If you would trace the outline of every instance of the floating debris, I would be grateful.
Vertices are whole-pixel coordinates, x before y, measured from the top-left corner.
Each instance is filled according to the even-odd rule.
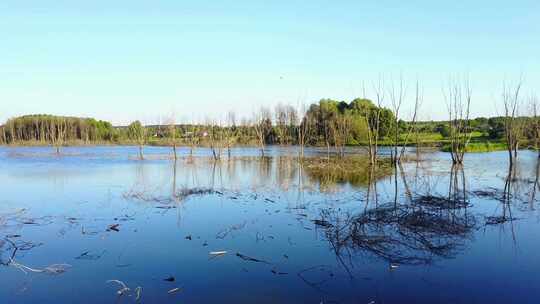
[[[142,287],[139,286],[135,288],[135,295],[136,293],[135,301],[139,301],[141,297],[142,293]]]
[[[168,277],[162,280],[169,282],[174,282],[175,280],[176,279],[172,276]]]
[[[116,267],[121,268],[123,268],[131,266],[133,264],[117,264]]]
[[[331,270],[330,266],[324,265],[319,265],[304,269],[298,272],[297,275],[301,280],[309,286],[319,291],[322,291],[322,285],[334,277],[334,275]],[[312,276],[316,277],[317,279],[308,278]],[[321,275],[325,275],[328,277],[326,278]]]
[[[251,257],[238,253],[236,253],[236,256],[246,261],[257,262],[259,263],[272,264],[268,262],[263,260],[258,259]]]
[[[132,190],[124,193],[123,198],[127,200],[135,200],[147,202],[152,202],[159,203],[165,205],[170,205],[186,199],[191,196],[209,195],[217,192],[213,189],[207,188],[185,188],[187,189],[182,189],[168,196],[157,195],[153,195],[147,191],[138,191]],[[167,206],[163,206],[165,207],[161,209],[167,209]]]
[[[116,280],[109,280],[105,282],[110,283],[115,283],[119,285],[120,285],[121,288],[116,292],[119,296],[123,295],[130,291],[130,289],[124,282],[114,279]]]
[[[94,231],[88,230],[83,226],[81,228],[81,234],[84,235],[95,235],[99,233],[98,231]]]
[[[274,269],[272,269],[271,272],[276,275],[286,275],[289,273],[284,272],[280,272]]]
[[[154,208],[160,209],[164,209],[168,210],[169,209],[174,209],[178,207],[175,206],[157,206]]]
[[[234,231],[240,230],[244,228],[246,228],[245,227],[247,223],[245,220],[243,223],[232,225],[232,226],[225,229],[224,229],[216,234],[216,238],[219,239],[223,239],[230,233]]]
[[[34,243],[27,241],[22,241],[20,240],[15,242],[17,249],[23,251],[27,251],[32,249],[43,245],[43,243]]]
[[[178,292],[181,291],[181,288],[177,287],[175,288],[174,288],[168,291],[167,293],[169,294],[173,294]]]
[[[486,217],[485,218],[485,225],[496,225],[503,224],[507,222],[516,220],[516,218],[505,216],[488,216]]]
[[[110,226],[109,224],[107,231],[113,231],[117,232],[121,231],[119,229],[120,224],[111,224]]]
[[[109,280],[105,282],[108,283],[115,283],[120,286],[120,290],[119,288],[116,293],[118,296],[122,296],[126,295],[128,296],[132,296],[131,289],[122,281],[114,279],[115,280]],[[135,301],[139,301],[141,297],[142,293],[142,287],[139,286],[134,289]]]
[[[333,225],[329,222],[325,220],[316,219],[311,221],[313,222],[313,223],[318,226],[327,227],[332,227]]]
[[[489,187],[489,188],[482,190],[477,190],[470,192],[474,195],[480,198],[490,199],[497,200],[503,202],[504,202],[514,197],[513,196],[512,194],[503,190],[497,189],[498,188]]]
[[[442,196],[427,194],[429,195],[420,195],[412,199],[413,203],[419,204],[426,207],[443,210],[460,209],[468,207],[469,205],[468,201],[464,197],[455,198],[451,198]]]
[[[42,269],[37,269],[26,266],[16,262],[15,260],[11,259],[9,263],[9,265],[10,265],[19,269],[26,274],[29,272],[38,273],[42,273],[52,275],[57,275],[65,273],[66,271],[72,267],[70,264],[53,264],[46,267]]]
[[[102,250],[104,251],[100,254],[91,254],[91,252],[90,251],[86,251],[80,254],[79,256],[75,257],[75,259],[82,260],[97,260],[99,259],[105,254],[106,250]]]

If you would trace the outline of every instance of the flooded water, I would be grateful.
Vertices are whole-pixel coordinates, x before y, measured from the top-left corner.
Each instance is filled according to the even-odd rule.
[[[449,154],[436,152],[422,154],[421,161],[408,162],[395,171],[371,175],[367,167],[342,175],[318,171],[309,165],[298,165],[295,150],[270,147],[265,158],[259,158],[257,149],[234,148],[232,159],[214,163],[209,150],[197,149],[194,158],[185,157],[189,150],[180,148],[178,162],[170,161],[168,148],[146,148],[147,161],[136,160],[136,147],[66,147],[60,157],[52,154],[51,148],[0,148],[0,303],[387,303],[537,303],[540,296],[540,215],[537,209],[537,157],[535,152],[521,151],[517,168],[509,172],[506,152],[467,155],[464,169],[452,168]],[[309,150],[310,157],[317,157],[319,151]]]

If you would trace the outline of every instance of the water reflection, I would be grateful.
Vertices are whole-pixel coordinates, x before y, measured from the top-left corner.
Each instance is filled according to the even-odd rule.
[[[156,179],[153,175],[145,170],[152,170],[143,163],[136,165],[134,182],[129,191],[124,192],[124,198],[142,201],[166,204],[177,203],[186,197],[185,193],[190,193],[194,189],[210,189],[231,192],[249,191],[254,192],[277,188],[285,192],[294,189],[301,192],[307,190],[311,191],[330,192],[340,191],[346,185],[356,188],[368,189],[368,194],[376,185],[377,181],[389,176],[391,170],[387,167],[372,168],[368,166],[355,167],[353,170],[340,167],[333,163],[318,159],[303,163],[294,157],[286,156],[276,157],[240,157],[218,162],[203,158],[199,159],[190,158],[171,162],[170,166],[172,172],[170,177],[164,176]],[[364,159],[358,159],[357,162],[364,162]],[[180,171],[181,177],[177,178]],[[170,183],[170,187],[165,186]]]
[[[465,175],[462,168],[453,166],[450,171],[449,193],[447,197],[436,195],[430,192],[419,193],[422,189],[411,189],[403,168],[400,164],[395,168],[393,178],[390,182],[394,185],[393,202],[369,207],[369,200],[366,200],[366,206],[363,211],[356,213],[345,212],[339,209],[329,208],[321,211],[321,218],[317,223],[323,230],[326,238],[344,267],[353,267],[353,265],[346,265],[345,260],[352,261],[352,255],[369,255],[383,260],[392,265],[404,264],[408,265],[431,264],[434,260],[442,258],[452,258],[461,252],[472,239],[477,223],[476,217],[467,210],[468,205],[465,187]],[[372,196],[378,197],[377,187],[368,187],[368,192],[373,191]],[[402,183],[397,183],[400,178]]]
[[[523,265],[535,265],[538,247],[534,241],[520,242],[520,252],[500,241],[502,237],[533,241],[540,230],[534,214],[539,186],[539,164],[524,158],[511,169],[476,160],[468,162],[471,166],[460,167],[441,161],[441,155],[424,155],[419,162],[405,162],[393,168],[382,165],[374,169],[358,158],[351,159],[345,170],[337,161],[312,158],[302,162],[290,154],[267,156],[236,156],[216,162],[210,157],[191,157],[172,159],[94,163],[88,171],[87,164],[76,162],[66,165],[61,158],[37,167],[19,157],[16,165],[0,158],[5,173],[0,173],[0,180],[6,187],[3,195],[6,202],[0,210],[0,278],[7,287],[0,290],[0,297],[11,304],[42,300],[63,303],[79,302],[82,297],[105,303],[114,301],[120,284],[105,284],[110,280],[119,280],[134,291],[121,297],[119,301],[129,303],[137,296],[144,302],[170,303],[179,301],[211,303],[224,300],[239,303],[253,302],[233,290],[239,286],[249,286],[250,293],[260,298],[273,289],[272,300],[291,303],[306,302],[375,303],[386,302],[467,302],[468,298],[455,290],[456,276],[465,273],[472,278],[463,285],[472,286],[470,293],[485,297],[479,290],[491,287],[484,283],[492,279],[503,282],[517,272],[531,282],[538,282],[536,274]],[[48,170],[65,182],[61,190],[54,186],[54,179],[44,179]],[[526,293],[513,293],[522,302],[527,302],[535,291],[529,288]],[[496,271],[488,273],[467,271],[479,265]],[[53,279],[32,280],[40,274],[62,274]],[[504,296],[488,297],[487,301],[514,300]],[[488,154],[494,163],[502,163],[496,155]],[[25,294],[18,293],[20,284],[26,284]],[[427,287],[426,281],[433,282],[442,288]],[[514,291],[524,287],[509,285],[508,290]],[[136,286],[141,286],[141,295],[134,293]],[[167,292],[182,287],[182,292]],[[17,174],[22,168],[34,167]]]

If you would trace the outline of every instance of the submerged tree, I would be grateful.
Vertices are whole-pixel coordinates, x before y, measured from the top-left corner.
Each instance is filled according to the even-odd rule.
[[[236,121],[236,115],[234,111],[229,111],[227,114],[226,120],[227,124],[224,129],[225,144],[227,148],[228,159],[232,158],[231,157],[231,149],[234,144],[235,144],[236,140],[236,134],[237,130]]]
[[[393,140],[392,138],[393,147],[391,153],[391,160],[394,165],[398,163],[398,147],[400,135],[399,118],[401,107],[404,101],[406,92],[402,76],[400,74],[400,78],[397,86],[392,82],[389,94],[390,99],[394,116],[393,129]]]
[[[519,147],[519,142],[521,130],[520,122],[517,118],[519,112],[521,83],[521,80],[515,87],[511,88],[505,84],[503,88],[502,98],[504,109],[504,125],[505,137],[507,145],[507,149],[509,154],[509,163],[511,167],[517,157],[517,151]]]
[[[275,120],[275,128],[277,135],[277,140],[280,145],[288,144],[287,143],[287,134],[288,130],[287,119],[287,112],[285,106],[280,103],[275,106],[274,112]]]
[[[384,91],[384,84],[380,78],[376,86],[374,86],[376,98],[376,107],[366,107],[364,110],[364,118],[366,122],[367,127],[368,147],[368,153],[370,161],[371,166],[374,167],[377,165],[378,151],[379,131],[381,123],[381,116],[382,104],[385,96]],[[364,94],[365,97],[365,91]]]
[[[540,119],[539,114],[540,108],[539,101],[537,96],[532,95],[529,101],[531,116],[530,127],[529,131],[531,135],[534,147],[538,153],[538,158],[540,158]]]
[[[137,143],[139,147],[139,159],[142,160],[144,159],[143,152],[143,148],[146,143],[146,129],[138,120],[133,122],[128,126],[128,136],[129,138]]]
[[[308,115],[306,105],[302,103],[300,110],[300,114],[302,115],[301,122],[298,128],[298,137],[297,141],[300,148],[299,154],[301,159],[305,158],[304,157],[304,150],[307,143],[309,142],[310,136],[312,129],[312,120],[311,116]]]
[[[221,159],[222,145],[223,141],[222,134],[222,129],[220,125],[214,121],[210,120],[209,119],[207,124],[209,127],[208,137],[210,142],[210,146],[214,160],[217,161]]]
[[[177,132],[175,118],[175,114],[170,114],[172,115],[168,118],[167,125],[167,133],[170,145],[172,146],[172,155],[175,161],[177,160]]]
[[[189,142],[190,150],[190,157],[193,157],[193,154],[195,149],[199,143],[200,139],[199,132],[200,128],[199,125],[192,121],[190,125],[189,130],[186,135]]]
[[[64,144],[66,138],[67,126],[67,122],[65,118],[61,117],[57,119],[56,119],[54,123],[49,124],[49,132],[51,135],[51,139],[52,143],[56,150],[56,154],[59,155],[60,153],[60,149]]]
[[[419,82],[417,80],[415,90],[415,100],[411,119],[410,120],[407,125],[405,136],[397,161],[400,163],[405,153],[406,147],[409,142],[411,135],[416,132],[418,128],[416,127],[419,112],[422,101],[422,94],[420,90]],[[417,136],[417,145],[416,147],[418,156],[418,133]]]
[[[463,164],[464,156],[468,144],[471,138],[469,114],[470,112],[471,97],[472,93],[468,79],[466,79],[462,82],[458,81],[450,81],[447,91],[444,93],[449,115],[450,149],[453,164]]]
[[[264,156],[264,152],[265,146],[267,139],[267,137],[272,127],[270,111],[267,108],[261,107],[258,112],[253,113],[252,126],[255,132],[257,143],[259,147],[262,156]]]

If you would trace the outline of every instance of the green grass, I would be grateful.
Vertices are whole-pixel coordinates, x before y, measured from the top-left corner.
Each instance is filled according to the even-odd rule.
[[[377,166],[371,169],[368,157],[364,156],[347,156],[342,158],[336,157],[331,157],[328,159],[324,157],[308,157],[301,160],[304,168],[308,176],[312,179],[320,183],[321,187],[329,189],[338,184],[349,183],[355,186],[366,186],[370,183],[384,177],[389,176],[392,172],[392,168],[390,164],[389,159],[385,158],[380,159]]]
[[[485,142],[472,142],[468,144],[465,151],[469,153],[478,153],[489,152],[506,150],[508,146],[504,143],[500,142],[491,142],[487,141]],[[444,152],[450,152],[451,149],[450,145],[444,145],[441,150]]]

